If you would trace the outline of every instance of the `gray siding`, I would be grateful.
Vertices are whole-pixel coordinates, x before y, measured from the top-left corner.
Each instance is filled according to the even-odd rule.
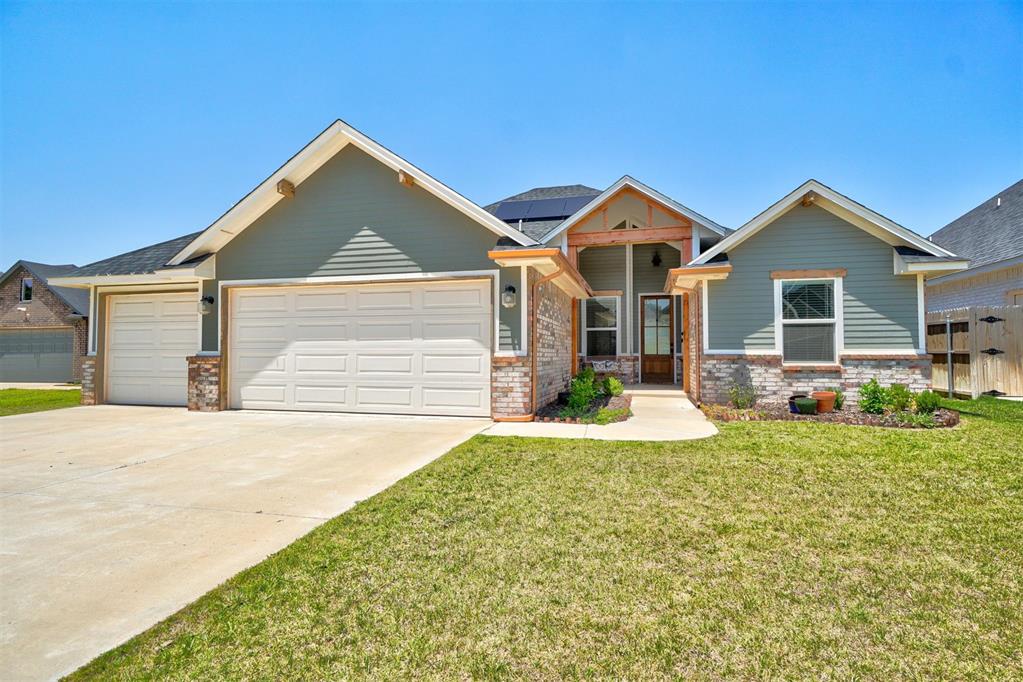
[[[918,347],[917,284],[915,276],[894,276],[892,247],[822,208],[801,206],[793,209],[727,254],[734,269],[726,280],[710,282],[708,288],[709,347],[716,350],[769,349],[774,347],[774,312],[772,270],[846,268],[847,274],[843,281],[844,345],[847,350],[882,349],[914,349]]]
[[[283,199],[217,253],[216,269],[218,280],[317,277],[498,269],[486,254],[497,243],[495,234],[417,186],[408,188],[399,183],[394,172],[354,146],[348,146],[297,187],[295,199]],[[517,349],[521,339],[519,306],[508,309],[499,306],[501,349]],[[217,313],[204,318],[203,350],[216,349]],[[520,289],[519,268],[503,271],[499,289],[510,283]],[[206,285],[207,293],[216,296],[210,284]]]
[[[633,246],[633,287],[632,318],[632,348],[634,353],[640,353],[640,315],[639,294],[662,292],[665,286],[668,269],[681,266],[681,254],[679,250],[665,243],[658,244],[637,244]],[[659,252],[662,260],[661,265],[655,268],[652,264],[652,259],[655,252]],[[677,352],[679,328],[679,314],[676,309],[675,342]]]
[[[578,269],[593,290],[621,290],[623,294],[621,304],[624,309],[628,304],[624,295],[626,288],[626,246],[590,247],[581,251],[578,256]],[[581,350],[585,331],[585,316],[579,315],[579,347]],[[623,353],[627,352],[626,346],[624,317],[620,326],[622,336],[619,341]],[[626,314],[626,310],[619,310],[619,316]]]

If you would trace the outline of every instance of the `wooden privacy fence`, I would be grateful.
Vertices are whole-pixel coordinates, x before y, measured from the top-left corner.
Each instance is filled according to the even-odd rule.
[[[1023,306],[988,307],[979,306],[926,313],[927,330],[926,349],[931,354],[933,367],[932,382],[935,391],[944,392],[949,390],[949,367],[951,358],[952,392],[973,397],[988,395],[1023,396]]]

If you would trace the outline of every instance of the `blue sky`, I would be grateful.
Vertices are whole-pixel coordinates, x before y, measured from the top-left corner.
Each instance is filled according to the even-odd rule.
[[[222,3],[24,4],[4,2],[2,8],[2,200],[0,208],[0,266],[18,259],[81,264],[205,227],[337,117],[345,120],[480,204],[535,186],[576,183],[605,187],[626,172],[723,224],[736,227],[811,176],[926,235],[1023,176],[1023,3],[766,3],[458,4]]]

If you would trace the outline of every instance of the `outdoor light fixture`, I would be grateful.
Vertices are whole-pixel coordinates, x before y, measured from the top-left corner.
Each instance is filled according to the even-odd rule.
[[[199,299],[199,310],[200,314],[205,315],[211,313],[213,309],[212,306],[214,302],[214,298],[211,296],[205,296]]]
[[[662,260],[659,251],[655,251],[652,258],[651,262],[654,267],[660,267]]]
[[[516,288],[512,285],[508,285],[502,293],[501,298],[502,307],[511,308],[515,307],[517,301]]]

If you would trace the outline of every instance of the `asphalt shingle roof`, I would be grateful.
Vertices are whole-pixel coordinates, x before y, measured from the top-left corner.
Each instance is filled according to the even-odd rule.
[[[54,265],[20,260],[3,274],[0,281],[5,280],[16,270],[19,265],[25,267],[35,279],[39,280],[53,293],[71,307],[74,312],[87,317],[89,308],[89,295],[88,290],[50,285],[48,281],[51,277],[65,276],[75,271],[78,267],[72,264]]]
[[[1023,255],[1023,181],[1022,179],[931,235],[930,240],[942,247],[964,258],[970,259],[970,267],[976,267]]]
[[[74,271],[72,276],[128,275],[129,274],[150,274],[165,266],[169,260],[203,231],[199,231],[159,243],[144,247],[83,266]]]

